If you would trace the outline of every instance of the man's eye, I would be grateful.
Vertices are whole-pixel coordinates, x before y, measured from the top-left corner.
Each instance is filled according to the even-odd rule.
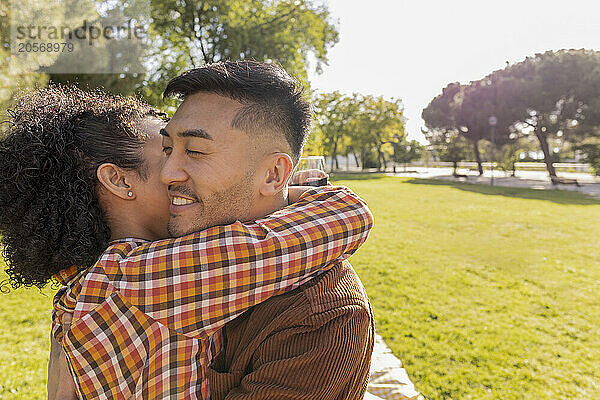
[[[170,155],[172,151],[172,147],[167,147],[163,146],[162,150],[166,155]]]
[[[189,150],[186,149],[186,153],[187,155],[196,156],[206,155],[206,153],[201,152],[197,151]]]

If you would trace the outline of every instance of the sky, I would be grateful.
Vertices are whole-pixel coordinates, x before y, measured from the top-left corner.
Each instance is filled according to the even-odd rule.
[[[309,76],[312,88],[320,92],[330,92],[336,90],[348,94],[353,92],[402,99],[404,105],[408,137],[423,142],[421,111],[450,82],[467,83],[481,78],[493,71],[523,60],[526,56],[550,50],[581,48],[600,50],[600,1],[512,0],[497,1],[443,0],[326,0],[333,20],[339,30],[339,41],[328,53],[328,65],[323,66],[323,73],[319,75],[313,72]]]

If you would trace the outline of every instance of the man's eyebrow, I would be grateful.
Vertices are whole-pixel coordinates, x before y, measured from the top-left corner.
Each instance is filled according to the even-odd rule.
[[[214,139],[209,133],[204,130],[199,128],[200,129],[191,129],[183,131],[178,133],[178,136],[183,137],[192,137],[201,138],[214,141]],[[163,128],[161,128],[159,132],[162,136],[169,137],[170,137],[169,133]]]
[[[196,129],[191,129],[183,131],[178,133],[178,136],[183,137],[192,137],[201,138],[214,141],[214,139],[209,133],[204,130],[200,128]]]

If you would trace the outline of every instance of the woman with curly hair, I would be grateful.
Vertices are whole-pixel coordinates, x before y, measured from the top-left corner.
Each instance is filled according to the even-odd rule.
[[[160,167],[161,152],[158,131],[164,124],[165,115],[132,98],[110,96],[100,91],[87,92],[71,87],[52,86],[24,94],[9,112],[10,117],[5,135],[0,144],[0,232],[7,272],[12,286],[44,286],[53,276],[66,267],[77,265],[83,268],[91,266],[104,251],[110,241],[119,237],[118,227],[121,223],[112,217],[112,210],[101,207],[108,194],[101,183],[107,174],[120,172],[124,180],[138,186],[136,198],[123,203],[138,230],[129,234],[154,241],[168,236],[166,229],[169,201],[156,172]]]
[[[347,189],[327,188],[289,195],[298,202],[259,221],[216,227],[175,239],[166,239],[169,202],[166,189],[159,179],[163,156],[159,131],[164,125],[163,114],[135,99],[109,95],[99,91],[87,92],[74,88],[53,86],[24,94],[11,110],[8,128],[0,142],[0,234],[11,286],[43,286],[53,277],[63,285],[54,300],[52,341],[67,351],[69,368],[75,381],[74,389],[53,374],[53,355],[49,369],[49,398],[66,395],[81,398],[208,398],[206,367],[220,344],[218,332],[223,325],[257,303],[301,285],[317,273],[348,257],[365,241],[373,220],[365,204]],[[78,305],[82,297],[95,306],[82,312]],[[118,352],[103,353],[103,336]],[[74,310],[72,325],[63,329],[63,323]],[[306,244],[298,247],[299,236]],[[260,274],[270,277],[261,282]]]

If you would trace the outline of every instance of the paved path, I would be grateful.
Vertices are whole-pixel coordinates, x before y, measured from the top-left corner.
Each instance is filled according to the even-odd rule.
[[[501,171],[494,171],[494,184],[498,186],[528,188],[542,190],[550,190],[554,189],[575,191],[587,194],[594,197],[600,198],[600,177],[595,177],[589,174],[577,173],[559,173],[558,176],[563,178],[576,179],[583,185],[580,187],[572,184],[564,185],[565,184],[553,185],[545,171],[517,171],[516,177],[512,177],[508,174]],[[486,170],[483,176],[479,176],[476,172],[471,171],[467,169],[458,169],[458,174],[463,174],[469,176],[466,178],[455,178],[452,174],[452,168],[437,168],[409,167],[409,173],[402,172],[402,169],[398,169],[396,174],[389,172],[386,174],[397,176],[420,178],[442,179],[452,181],[457,181],[471,183],[490,184],[491,178],[491,172]]]
[[[380,336],[376,333],[374,348],[371,363],[371,375],[364,400],[425,400],[424,396],[416,390],[400,360],[396,358]]]

